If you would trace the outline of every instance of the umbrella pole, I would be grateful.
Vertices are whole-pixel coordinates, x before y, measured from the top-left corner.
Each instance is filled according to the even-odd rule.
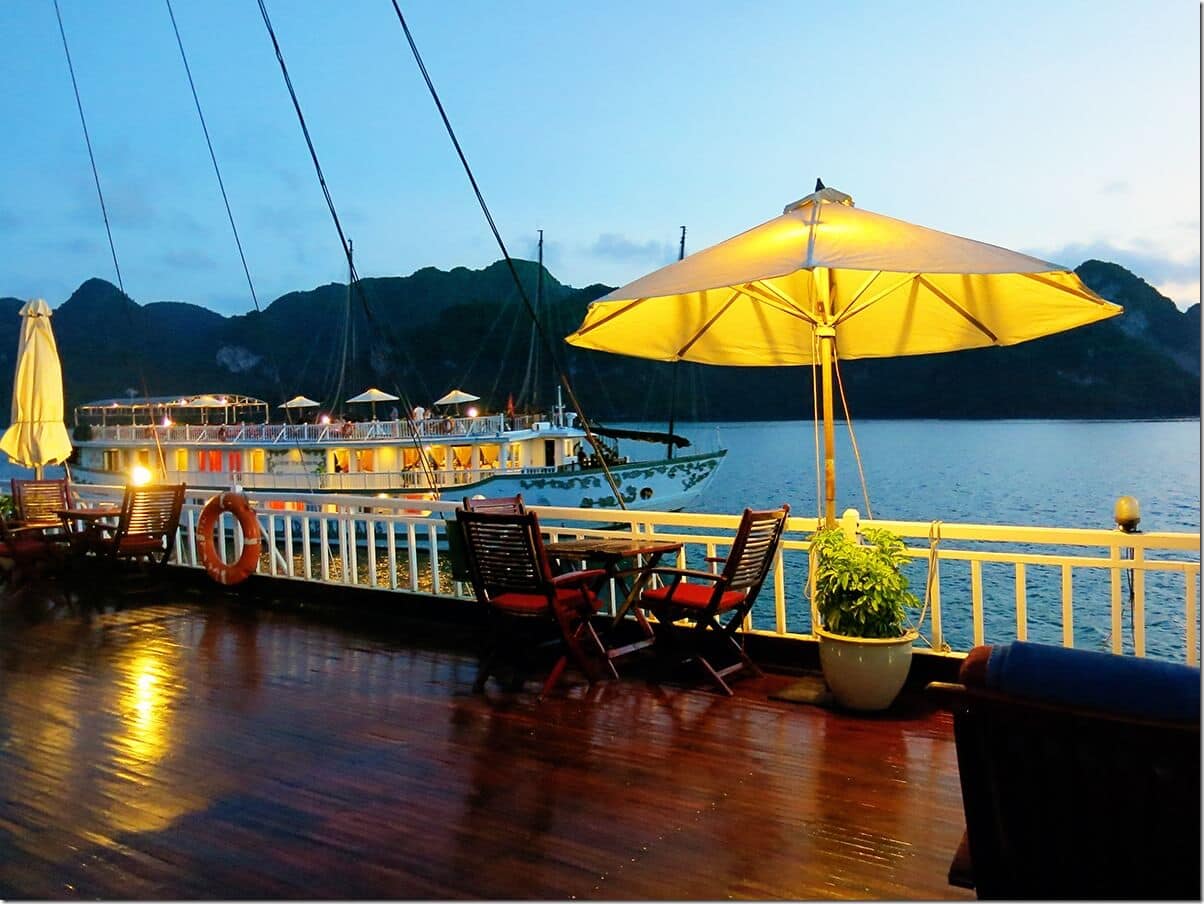
[[[816,331],[820,341],[820,347],[824,433],[825,526],[832,527],[836,526],[835,501],[835,456],[832,369],[833,351],[835,332],[833,327],[819,327]]]

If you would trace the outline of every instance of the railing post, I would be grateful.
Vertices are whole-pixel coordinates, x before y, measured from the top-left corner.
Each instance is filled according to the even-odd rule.
[[[1027,640],[1027,604],[1026,567],[1024,563],[1016,563],[1015,570],[1015,587],[1017,632],[1017,639],[1022,641]]]
[[[1068,648],[1074,648],[1073,617],[1073,588],[1072,565],[1063,563],[1062,570],[1062,610],[1063,632],[1063,647]]]
[[[1109,568],[1110,582],[1110,631],[1111,639],[1110,644],[1111,652],[1115,654],[1123,654],[1123,632],[1121,582],[1121,550],[1119,544],[1112,544],[1110,548],[1110,564]]]
[[[983,595],[982,586],[981,561],[976,559],[971,562],[972,605],[973,641],[976,646],[983,644],[985,635],[984,628]]]
[[[1133,571],[1133,596],[1132,627],[1134,642],[1134,654],[1140,657],[1145,657],[1145,634],[1144,611],[1145,593],[1144,546],[1134,545],[1132,563]]]
[[[1197,611],[1196,602],[1197,598],[1196,589],[1198,570],[1194,568],[1189,567],[1184,570],[1185,588],[1186,657],[1187,665],[1197,666],[1199,662],[1198,647]]]

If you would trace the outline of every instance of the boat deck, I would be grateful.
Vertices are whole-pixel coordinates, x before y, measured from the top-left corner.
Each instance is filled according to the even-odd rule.
[[[797,679],[777,674],[738,682],[735,699],[635,676],[593,687],[572,683],[540,703],[533,691],[469,693],[476,663],[470,654],[390,627],[334,624],[296,613],[249,609],[215,595],[163,590],[103,605],[35,596],[0,604],[0,898],[249,899],[471,898],[475,899],[968,898],[972,893],[947,885],[946,873],[964,827],[950,718],[908,698],[892,716],[860,717],[772,698]]]

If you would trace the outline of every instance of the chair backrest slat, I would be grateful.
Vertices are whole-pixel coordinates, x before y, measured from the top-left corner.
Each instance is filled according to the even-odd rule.
[[[463,508],[471,512],[486,512],[500,514],[522,514],[526,511],[522,496],[521,494],[510,497],[476,498],[464,497]]]
[[[122,509],[114,538],[119,545],[122,539],[129,536],[150,536],[159,535],[165,537],[174,534],[178,524],[183,501],[185,485],[127,487],[123,498]]]
[[[724,580],[719,584],[722,590],[736,590],[747,591],[758,590],[772,565],[789,512],[789,506],[785,505],[779,510],[757,511],[746,509],[723,571]]]
[[[57,524],[61,521],[57,511],[70,507],[70,493],[66,479],[44,480],[13,479],[11,482],[15,515],[18,520],[33,524]]]
[[[551,580],[550,569],[544,552],[537,514],[532,512],[521,514],[500,514],[459,510],[457,514],[457,521],[462,529],[474,586],[479,597],[485,602],[500,593],[547,593]]]

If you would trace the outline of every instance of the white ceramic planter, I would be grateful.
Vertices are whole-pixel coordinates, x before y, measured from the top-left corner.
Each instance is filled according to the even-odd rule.
[[[819,650],[821,663],[825,679],[837,701],[847,708],[864,711],[882,710],[890,706],[902,688],[909,671],[912,655],[912,645],[918,634],[912,631],[899,638],[883,639],[857,638],[834,634],[818,627],[815,631],[820,639]]]

